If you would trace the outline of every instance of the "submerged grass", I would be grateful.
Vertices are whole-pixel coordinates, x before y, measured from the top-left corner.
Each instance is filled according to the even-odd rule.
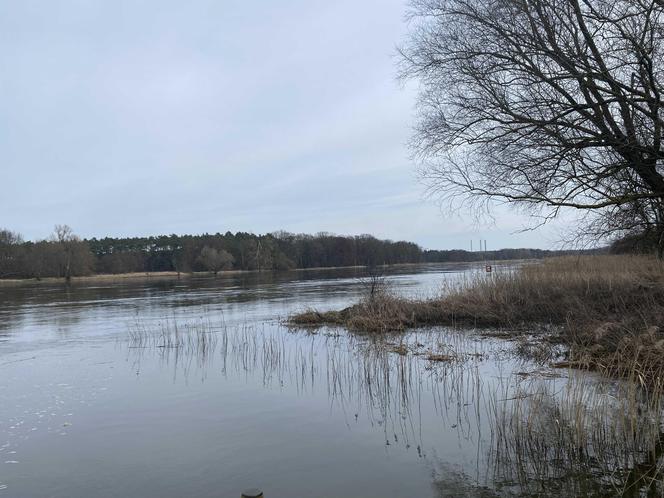
[[[663,463],[662,404],[661,391],[646,393],[631,382],[608,382],[576,372],[563,382],[553,382],[542,379],[527,379],[518,383],[515,389],[499,389],[488,395],[488,407],[492,441],[490,459],[497,485],[514,486],[535,496],[620,496],[624,497],[661,496],[664,491],[662,477]]]
[[[187,378],[196,366],[206,378],[205,367],[217,356],[217,370],[221,375],[241,379],[254,378],[269,389],[291,386],[297,393],[311,395],[319,390],[326,391],[331,405],[345,413],[348,421],[364,418],[384,436],[386,446],[400,445],[422,457],[436,461],[428,436],[425,410],[433,410],[440,419],[433,425],[435,433],[447,431],[468,447],[477,446],[477,476],[440,481],[441,496],[561,496],[624,497],[661,496],[664,491],[664,420],[662,384],[645,391],[637,378],[616,381],[591,373],[570,371],[561,376],[522,375],[520,362],[513,362],[496,349],[497,340],[481,340],[462,331],[416,331],[406,334],[385,334],[378,336],[334,333],[333,329],[319,334],[288,334],[283,328],[250,325],[228,326],[200,319],[187,323],[170,320],[157,323],[138,322],[129,329],[127,345],[134,355],[157,354],[177,371],[183,369]],[[537,366],[526,361],[526,367]]]
[[[568,358],[560,366],[588,367],[609,370],[614,374],[634,375],[640,383],[648,383],[664,377],[664,332],[659,326],[664,320],[664,264],[654,258],[643,256],[612,256],[555,257],[538,263],[527,264],[517,269],[489,274],[480,273],[459,283],[447,285],[440,297],[428,299],[406,299],[385,291],[377,293],[348,308],[338,311],[321,312],[310,310],[292,316],[288,323],[297,326],[339,325],[358,332],[381,333],[428,325],[470,326],[499,328],[513,336],[539,329],[548,331],[546,338],[568,346]]]
[[[134,354],[157,353],[176,369],[190,369],[192,364],[201,368],[216,356],[220,375],[241,379],[254,378],[268,388],[293,387],[297,393],[310,395],[320,390],[328,393],[330,405],[345,413],[349,421],[363,418],[384,435],[385,447],[399,445],[435,462],[427,430],[450,432],[466,447],[477,446],[477,476],[440,481],[441,496],[560,496],[624,497],[663,496],[664,443],[661,387],[645,392],[637,382],[610,380],[594,374],[571,371],[562,376],[521,375],[519,363],[507,363],[495,346],[499,341],[479,339],[461,331],[446,330],[441,334],[430,331],[375,336],[331,333],[288,335],[282,328],[212,325],[207,320],[184,323],[170,322],[132,326],[127,343]],[[429,427],[425,410],[434,410],[440,420]]]

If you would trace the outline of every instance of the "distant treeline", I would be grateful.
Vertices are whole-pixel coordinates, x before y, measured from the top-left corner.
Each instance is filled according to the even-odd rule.
[[[431,263],[458,262],[470,262],[484,260],[490,261],[503,260],[526,259],[540,259],[548,257],[578,254],[595,253],[597,250],[566,250],[568,251],[519,248],[514,249],[509,248],[500,250],[473,252],[462,250],[424,250],[422,261]]]
[[[662,235],[652,231],[641,231],[643,232],[632,233],[624,236],[614,241],[609,248],[609,252],[613,254],[657,254],[661,242],[660,239]]]
[[[66,226],[58,226],[50,239],[36,242],[25,241],[17,234],[8,230],[0,230],[0,278],[32,278],[81,276],[95,274],[114,274],[138,272],[160,272],[165,271],[188,272],[235,270],[285,270],[297,268],[369,266],[430,262],[463,262],[490,259],[518,259],[541,258],[564,253],[534,249],[505,249],[484,253],[455,250],[448,251],[424,250],[412,242],[381,240],[369,235],[341,236],[325,233],[311,235],[280,232],[263,235],[241,232],[220,234],[155,236],[126,238],[80,239]]]

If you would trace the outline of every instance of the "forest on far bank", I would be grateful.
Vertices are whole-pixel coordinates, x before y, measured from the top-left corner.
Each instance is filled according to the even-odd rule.
[[[36,242],[24,241],[20,235],[8,230],[0,230],[0,278],[33,278],[82,276],[94,274],[111,274],[172,271],[181,272],[217,272],[227,270],[282,270],[324,267],[369,266],[432,262],[467,262],[488,259],[529,259],[566,254],[574,251],[553,251],[537,249],[504,249],[482,252],[459,250],[425,250],[413,242],[382,240],[369,235],[346,236],[324,233],[313,235],[278,232],[262,235],[244,232],[195,235],[171,235],[121,238],[81,239],[66,225],[59,225],[48,239]]]

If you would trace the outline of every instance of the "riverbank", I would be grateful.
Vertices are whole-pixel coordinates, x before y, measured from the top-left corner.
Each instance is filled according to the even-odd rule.
[[[211,272],[189,272],[161,271],[159,272],[138,272],[115,274],[97,274],[82,276],[71,277],[70,283],[103,282],[108,282],[132,280],[144,280],[173,279],[199,277],[211,277],[215,275]],[[64,284],[68,281],[63,277],[47,277],[38,279],[36,278],[14,279],[0,279],[0,286],[11,286],[43,283],[50,284],[59,283]],[[298,268],[283,271],[294,272],[310,272],[342,269],[357,270],[367,267],[360,265],[355,266]],[[229,276],[241,274],[251,274],[262,273],[257,270],[224,270],[217,273],[217,277]],[[386,265],[383,267],[403,267],[416,266],[422,264],[412,263],[405,263],[397,265]],[[274,270],[268,270],[265,272],[270,272]]]
[[[102,282],[123,281],[133,279],[139,280],[142,279],[162,279],[185,278],[193,275],[189,273],[180,273],[172,271],[167,271],[163,272],[143,272],[116,274],[102,274],[72,277],[69,283],[104,281]],[[35,278],[25,279],[0,279],[0,286],[10,286],[45,283],[46,284],[60,283],[64,284],[68,281],[63,277],[48,277],[39,279]]]
[[[664,320],[664,264],[654,258],[642,256],[583,256],[554,258],[523,266],[515,270],[477,275],[442,290],[440,297],[423,300],[401,298],[384,289],[343,310],[324,312],[309,310],[290,317],[289,323],[296,326],[315,327],[326,325],[342,326],[357,332],[380,333],[416,327],[440,325],[491,328],[493,333],[511,337],[540,332],[543,342],[563,344],[567,350],[567,359],[559,365],[607,370],[620,374],[636,375],[642,383],[664,378],[664,333],[660,327]]]

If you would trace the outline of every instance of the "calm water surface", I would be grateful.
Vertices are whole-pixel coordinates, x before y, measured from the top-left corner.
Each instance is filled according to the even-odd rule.
[[[325,309],[342,307],[358,299],[365,288],[356,269],[155,281],[0,287],[0,497],[238,497],[244,487],[261,487],[267,498],[306,497],[383,497],[494,496],[494,491],[507,492],[511,486],[497,478],[493,456],[491,405],[519,386],[519,372],[532,367],[510,354],[512,343],[443,329],[417,331],[380,342],[338,330],[324,329],[315,334],[288,330],[279,322],[290,313],[310,307]],[[388,278],[396,292],[408,295],[434,295],[445,281],[463,278],[478,268],[466,265],[440,265],[392,269]],[[452,363],[427,361],[429,353],[457,355]],[[392,350],[403,340],[415,354],[402,355]],[[163,348],[177,334],[180,346]],[[537,382],[561,382],[553,378]]]

